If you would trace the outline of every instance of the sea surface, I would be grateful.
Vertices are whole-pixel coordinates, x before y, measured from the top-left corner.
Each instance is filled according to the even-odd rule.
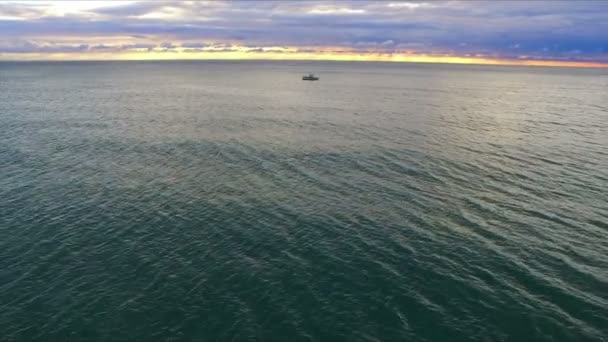
[[[608,70],[374,63],[185,61],[179,62],[80,62],[0,63],[0,341],[606,341],[608,337]],[[310,71],[320,75],[319,82],[303,82],[301,76]]]

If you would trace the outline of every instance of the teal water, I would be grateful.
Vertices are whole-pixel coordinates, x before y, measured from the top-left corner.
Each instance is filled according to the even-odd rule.
[[[0,341],[417,341],[602,341],[608,339],[608,72],[595,70],[356,63],[250,62],[111,62],[103,63],[0,63]],[[312,70],[322,77],[319,82],[302,82],[301,75]]]

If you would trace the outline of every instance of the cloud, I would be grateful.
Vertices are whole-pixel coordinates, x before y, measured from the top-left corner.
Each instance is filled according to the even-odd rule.
[[[173,49],[177,47],[171,42],[162,42],[160,45],[161,48],[166,49]]]
[[[181,43],[181,47],[186,48],[193,48],[198,49],[207,47],[210,44],[199,42],[183,42],[185,43]]]
[[[158,46],[155,44],[136,43],[138,44],[124,44],[120,46],[120,50],[144,50],[151,51]]]
[[[405,8],[411,10],[428,7],[433,7],[433,5],[425,2],[394,2],[392,3],[388,3],[386,6],[390,8],[395,9]]]
[[[101,45],[96,45],[91,47],[90,49],[93,50],[100,50],[102,51],[113,50],[117,48],[115,47],[103,44],[99,44]]]
[[[150,51],[154,50],[157,46],[156,44],[145,44],[141,43],[137,44],[117,44],[119,45],[101,44],[92,45],[86,44],[73,44],[53,42],[19,41],[5,41],[0,43],[0,53],[72,53],[95,52],[112,52],[136,50],[141,50]]]
[[[0,3],[0,19],[3,18],[20,19],[24,19],[41,16],[45,13],[43,8],[36,6],[28,5],[24,4],[6,3]]]
[[[0,53],[65,53],[84,52],[89,49],[89,44],[65,44],[45,43],[41,43],[29,41],[13,41],[11,42],[0,42]]]
[[[270,46],[288,46],[308,51],[317,48],[338,48],[345,51],[399,53],[405,51],[423,53],[450,53],[462,55],[485,55],[511,57],[515,53],[533,58],[561,59],[566,58],[601,60],[608,52],[608,2],[596,1],[543,1],[525,2],[503,1],[482,2],[452,1],[321,1],[169,1],[90,3],[76,6],[68,2],[52,3],[42,2],[0,3],[0,49],[10,50],[14,53],[55,49],[83,53],[88,51],[163,50],[198,49],[202,51],[229,49],[234,44],[253,47],[267,53]],[[18,45],[15,41],[32,43]],[[219,49],[218,44],[227,44]],[[88,48],[75,48],[84,45]]]
[[[100,8],[91,11],[98,14],[117,17],[140,16],[154,11],[162,8],[170,4],[170,2],[164,1],[150,1],[146,2],[139,2],[131,4],[127,4],[110,7]]]

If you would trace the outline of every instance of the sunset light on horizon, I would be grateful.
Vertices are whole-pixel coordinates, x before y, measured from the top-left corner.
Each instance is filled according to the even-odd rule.
[[[608,67],[608,42],[603,32],[608,32],[608,2],[555,2],[539,1],[531,3],[504,1],[482,2],[446,1],[220,1],[10,1],[0,3],[0,60],[26,61],[31,60],[99,60],[242,59],[368,61],[588,67]]]

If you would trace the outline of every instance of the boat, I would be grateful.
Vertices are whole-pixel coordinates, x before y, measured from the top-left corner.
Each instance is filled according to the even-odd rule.
[[[302,80],[309,81],[314,81],[319,80],[319,77],[315,76],[315,75],[311,73],[302,77]]]

